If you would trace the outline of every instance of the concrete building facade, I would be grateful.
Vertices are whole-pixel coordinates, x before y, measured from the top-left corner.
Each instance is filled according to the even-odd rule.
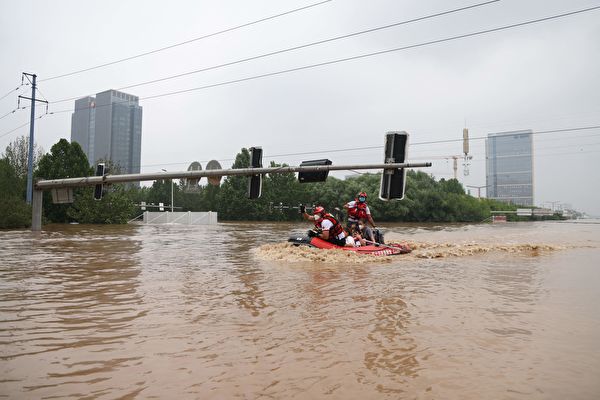
[[[518,131],[489,134],[486,140],[486,175],[487,197],[513,204],[524,206],[534,206],[533,142],[531,130]]]
[[[88,97],[76,100],[75,105],[75,110],[72,117],[71,140],[79,143],[86,154],[92,166],[99,160],[110,160],[121,169],[121,173],[140,173],[141,151],[142,116],[142,109],[139,105],[139,97],[114,90],[109,90],[96,94],[96,97]]]

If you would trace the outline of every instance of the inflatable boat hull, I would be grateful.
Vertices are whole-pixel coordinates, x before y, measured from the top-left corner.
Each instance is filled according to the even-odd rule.
[[[405,254],[410,252],[411,250],[409,246],[404,244],[389,244],[377,246],[375,245],[371,245],[356,247],[342,247],[316,237],[301,236],[297,237],[290,237],[287,241],[297,246],[303,245],[323,249],[338,249],[346,251],[351,251],[360,254],[378,255],[381,256]]]

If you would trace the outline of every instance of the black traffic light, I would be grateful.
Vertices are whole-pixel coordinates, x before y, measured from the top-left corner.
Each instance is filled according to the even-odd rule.
[[[94,199],[97,200],[101,200],[103,192],[103,184],[97,184],[96,186],[95,184],[94,195]],[[96,169],[96,176],[103,176],[105,171],[105,164],[103,163],[98,163]]]
[[[262,192],[262,174],[257,174],[255,175],[251,175],[248,180],[248,190],[247,195],[249,199],[255,199],[260,197]],[[251,168],[262,168],[262,148],[258,147],[250,147],[250,154]]]
[[[300,183],[322,182],[327,180],[329,170],[324,170],[326,171],[300,172],[299,171],[298,178]],[[321,159],[315,160],[303,161],[300,165],[300,167],[307,166],[324,166],[331,165],[332,161],[328,159]]]
[[[403,167],[399,169],[384,169],[381,180],[380,189],[380,199],[385,201],[395,199],[400,200],[404,198],[406,175],[406,171]],[[387,132],[385,140],[385,154],[384,163],[404,163],[406,159],[408,143],[408,133],[403,132]]]

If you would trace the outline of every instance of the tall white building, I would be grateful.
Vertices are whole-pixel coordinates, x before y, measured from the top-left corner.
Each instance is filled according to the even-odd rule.
[[[534,206],[533,151],[532,131],[528,130],[489,134],[486,140],[486,175],[487,197],[497,200],[524,206]]]
[[[122,173],[140,173],[141,149],[142,108],[139,105],[139,97],[113,90],[109,90],[98,94],[94,97],[89,96],[75,101],[75,110],[72,115],[71,140],[79,143],[87,156],[91,166],[100,160],[109,160],[120,167]]]

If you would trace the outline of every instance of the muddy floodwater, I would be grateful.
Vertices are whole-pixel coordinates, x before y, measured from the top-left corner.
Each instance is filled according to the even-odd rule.
[[[285,242],[289,234],[302,234],[309,224],[221,223],[216,226],[48,226],[38,235],[27,231],[0,231],[0,398],[21,399],[259,399],[600,399],[600,221],[584,220],[576,222],[512,223],[492,225],[384,225],[387,242],[408,241],[415,249],[410,255],[375,257],[289,246]]]

